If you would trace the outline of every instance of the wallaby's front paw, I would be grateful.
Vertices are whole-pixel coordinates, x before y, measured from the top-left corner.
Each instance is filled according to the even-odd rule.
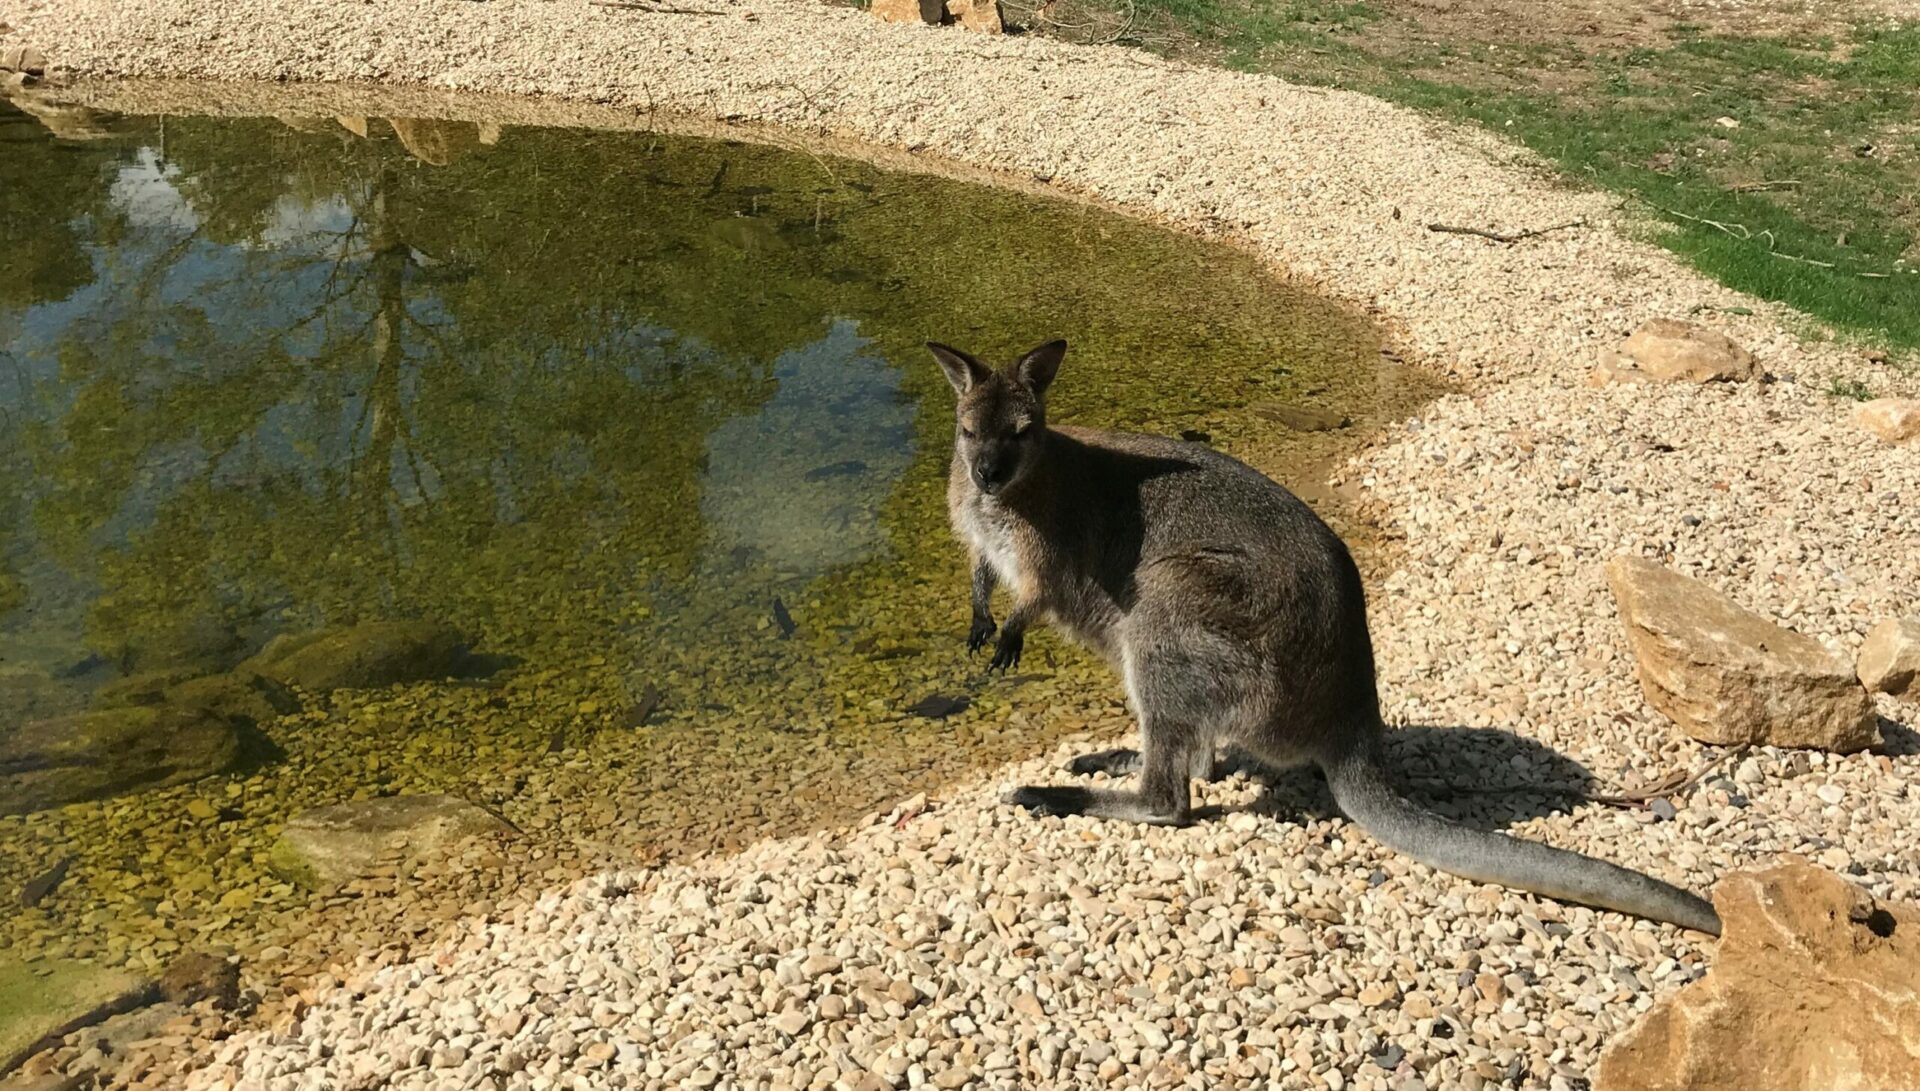
[[[998,627],[990,615],[975,615],[969,632],[967,645],[969,654],[977,653],[993,636]]]
[[[1004,673],[1020,663],[1025,635],[1016,629],[1010,629],[1003,632],[996,643],[994,655],[989,665],[989,671],[998,670]]]

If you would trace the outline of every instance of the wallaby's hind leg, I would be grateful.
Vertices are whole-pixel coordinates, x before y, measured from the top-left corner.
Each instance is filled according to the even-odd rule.
[[[1141,717],[1144,753],[1140,758],[1141,782],[1138,791],[1103,790],[1072,786],[1022,787],[1010,794],[1009,802],[1042,814],[1095,816],[1162,825],[1185,825],[1189,821],[1192,762],[1190,756],[1198,740],[1186,729],[1157,723],[1151,712]]]
[[[1137,758],[1141,781],[1137,791],[1099,790],[1081,787],[1021,788],[1010,800],[1028,808],[1055,814],[1084,814],[1158,824],[1183,825],[1189,822],[1192,778],[1212,773],[1215,734],[1237,694],[1221,684],[1217,665],[1207,653],[1214,650],[1204,633],[1168,633],[1162,627],[1155,640],[1134,642],[1123,656],[1124,679],[1141,728],[1142,748]],[[1120,750],[1094,756],[1082,767],[1111,772],[1129,767],[1128,752]],[[1137,611],[1152,634],[1157,623],[1148,610]]]

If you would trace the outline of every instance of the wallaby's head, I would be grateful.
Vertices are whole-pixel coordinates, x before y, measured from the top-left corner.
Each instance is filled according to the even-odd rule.
[[[997,372],[969,354],[938,343],[927,343],[958,395],[956,417],[956,456],[962,460],[977,488],[991,495],[1010,487],[1032,464],[1036,443],[1045,430],[1044,394],[1055,377],[1067,347],[1065,340],[1054,340],[1030,350],[1011,366]]]

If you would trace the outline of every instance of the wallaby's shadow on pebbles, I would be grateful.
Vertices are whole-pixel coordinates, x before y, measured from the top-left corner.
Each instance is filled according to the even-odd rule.
[[[1496,831],[1530,819],[1566,811],[1600,788],[1590,771],[1579,762],[1535,740],[1502,729],[1447,726],[1409,726],[1390,730],[1383,738],[1387,769],[1410,799],[1433,812],[1475,828]],[[1227,752],[1217,762],[1213,779],[1245,776],[1262,786],[1258,797],[1246,805],[1196,807],[1191,814],[1195,822],[1215,821],[1230,813],[1246,812],[1288,822],[1322,819],[1339,814],[1322,774],[1311,767],[1274,770],[1241,753]],[[1137,771],[1137,751],[1125,748],[1087,755],[1070,763],[1067,771],[1083,775],[1095,772],[1126,775]]]

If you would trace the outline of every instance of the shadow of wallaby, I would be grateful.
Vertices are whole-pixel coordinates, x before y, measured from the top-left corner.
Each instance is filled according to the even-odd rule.
[[[1920,732],[1911,726],[1882,717],[1879,725],[1883,741],[1880,747],[1875,748],[1875,752],[1884,754],[1890,757],[1907,757],[1920,755]]]
[[[1384,764],[1396,787],[1422,807],[1476,829],[1499,830],[1529,819],[1564,812],[1597,789],[1597,782],[1584,765],[1536,741],[1503,729],[1438,726],[1413,726],[1390,729],[1384,736]],[[1196,809],[1195,818],[1205,821],[1238,809],[1288,822],[1331,817],[1339,814],[1323,777],[1313,768],[1270,770],[1240,754],[1225,757],[1223,773],[1245,773],[1263,785],[1259,797],[1245,807]]]

